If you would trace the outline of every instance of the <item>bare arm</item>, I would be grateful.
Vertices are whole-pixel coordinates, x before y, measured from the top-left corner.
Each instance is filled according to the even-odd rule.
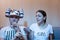
[[[30,40],[34,40],[34,32],[32,30],[29,34],[29,36]]]
[[[49,35],[49,40],[53,40],[54,39],[54,35],[52,34]]]

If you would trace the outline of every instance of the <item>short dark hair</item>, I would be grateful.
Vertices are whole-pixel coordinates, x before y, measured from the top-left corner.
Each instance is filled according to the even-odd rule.
[[[37,10],[36,13],[39,12],[44,16],[42,17],[47,17],[47,15],[45,11],[43,10]],[[45,18],[44,23],[46,23],[46,19]]]

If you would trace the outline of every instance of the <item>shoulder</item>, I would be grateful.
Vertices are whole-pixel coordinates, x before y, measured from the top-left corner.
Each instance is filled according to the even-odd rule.
[[[31,24],[30,28],[32,26],[36,26],[37,24],[38,23],[34,23],[32,24]]]
[[[50,31],[54,30],[53,29],[51,24],[48,24],[47,29]]]
[[[48,26],[53,26],[50,24],[48,24]]]
[[[0,30],[2,31],[5,31],[10,29],[10,27],[8,26],[4,27]]]
[[[3,27],[0,31],[0,36],[3,38],[7,37],[6,36],[6,30],[9,29],[7,25],[6,27]]]
[[[50,24],[48,24],[48,28],[52,28],[52,25]]]
[[[34,30],[36,28],[37,24],[38,23],[32,23],[34,24],[30,25],[29,29]]]

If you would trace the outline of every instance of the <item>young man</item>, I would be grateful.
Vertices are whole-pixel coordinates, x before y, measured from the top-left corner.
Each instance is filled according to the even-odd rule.
[[[23,29],[25,28],[20,28],[18,24],[19,19],[22,18],[23,18],[24,14],[23,15],[23,10],[20,10],[20,11],[8,9],[6,12],[6,15],[5,16],[9,18],[10,25],[1,29],[0,38],[0,40],[27,40],[26,35],[24,30]],[[21,32],[21,30],[22,30],[22,31]]]

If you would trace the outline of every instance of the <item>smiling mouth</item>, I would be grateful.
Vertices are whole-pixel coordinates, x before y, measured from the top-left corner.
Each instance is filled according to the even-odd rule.
[[[37,19],[37,21],[41,21],[39,20]]]

